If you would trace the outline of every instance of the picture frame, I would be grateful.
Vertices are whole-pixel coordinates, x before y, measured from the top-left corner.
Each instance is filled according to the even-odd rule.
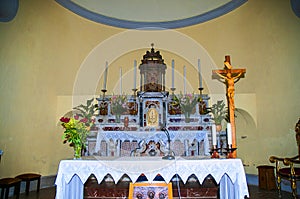
[[[172,183],[156,182],[151,183],[147,182],[143,182],[133,183],[131,181],[129,188],[129,195],[128,199],[173,199],[172,187]]]

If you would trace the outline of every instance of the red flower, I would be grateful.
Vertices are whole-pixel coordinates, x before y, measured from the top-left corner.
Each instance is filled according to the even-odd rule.
[[[80,120],[80,122],[85,123],[89,122],[88,121],[88,119],[86,118],[84,118]]]
[[[61,117],[60,120],[60,121],[64,123],[68,123],[70,120],[70,118]]]
[[[78,120],[79,119],[79,115],[77,113],[74,117],[74,119]]]

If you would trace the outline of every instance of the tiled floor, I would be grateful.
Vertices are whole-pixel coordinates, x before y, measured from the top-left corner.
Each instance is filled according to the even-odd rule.
[[[279,198],[276,190],[271,191],[263,190],[260,189],[256,186],[249,186],[250,198],[251,199],[277,199]],[[47,188],[41,189],[39,193],[37,193],[33,191],[27,196],[25,194],[21,194],[19,199],[54,199],[55,197],[55,187],[50,187],[52,188]],[[282,197],[282,199],[292,199],[292,194],[287,192],[283,192]]]

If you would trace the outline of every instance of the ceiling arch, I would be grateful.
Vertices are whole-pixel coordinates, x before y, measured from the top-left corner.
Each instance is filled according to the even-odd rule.
[[[19,0],[0,0],[0,22],[8,22],[12,20],[13,20],[17,13],[19,5]]]
[[[151,0],[112,0],[108,1],[102,0],[56,0],[59,4],[73,12],[83,17],[96,22],[116,27],[134,29],[168,29],[179,28],[201,23],[223,15],[237,8],[247,2],[247,0],[216,0],[212,1],[202,0],[187,0],[183,1],[179,0],[167,0],[163,1]]]

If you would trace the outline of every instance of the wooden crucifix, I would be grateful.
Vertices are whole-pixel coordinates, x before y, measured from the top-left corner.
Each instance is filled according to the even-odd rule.
[[[236,148],[236,133],[234,112],[235,110],[234,97],[235,91],[234,84],[242,78],[246,72],[246,70],[244,69],[232,69],[232,67],[230,61],[230,57],[228,54],[225,58],[224,65],[224,69],[222,70],[214,70],[212,71],[213,75],[213,79],[217,74],[217,78],[222,82],[225,83],[227,88],[226,92],[228,108],[229,116],[229,120],[231,125],[232,135],[232,148]],[[233,156],[235,159],[236,155],[236,151],[234,151]]]

